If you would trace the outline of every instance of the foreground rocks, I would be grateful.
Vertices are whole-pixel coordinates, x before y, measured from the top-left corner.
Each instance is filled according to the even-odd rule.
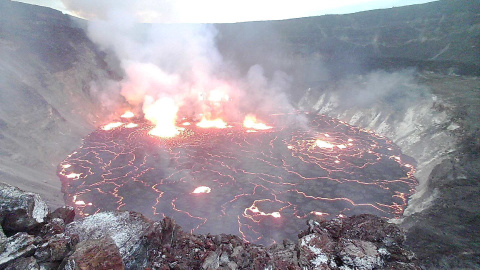
[[[27,231],[33,229],[44,221],[49,211],[47,204],[42,200],[38,194],[24,192],[17,188],[0,182],[0,220],[4,231],[8,230],[13,231]]]
[[[62,207],[50,214],[41,198],[7,185],[2,184],[0,192],[0,216],[5,234],[0,232],[0,269],[202,269],[360,269],[419,269],[414,262],[414,254],[403,247],[405,235],[398,227],[372,215],[361,215],[324,221],[309,220],[307,228],[298,235],[298,241],[286,240],[268,247],[247,243],[237,236],[231,235],[197,235],[184,232],[175,221],[167,217],[160,221],[151,221],[139,213],[124,211],[103,212],[75,221],[73,207]],[[40,211],[34,207],[41,207]]]

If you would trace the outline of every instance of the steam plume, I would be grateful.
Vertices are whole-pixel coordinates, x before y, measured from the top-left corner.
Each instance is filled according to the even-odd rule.
[[[223,117],[230,121],[242,121],[245,114],[272,111],[276,106],[285,110],[286,98],[280,93],[291,85],[288,74],[278,71],[274,73],[271,79],[267,78],[262,67],[258,65],[253,66],[243,75],[225,62],[216,45],[217,30],[213,25],[205,24],[139,24],[135,14],[127,12],[128,2],[135,10],[135,5],[127,1],[120,1],[117,6],[98,4],[102,20],[90,21],[88,25],[88,35],[101,49],[112,52],[118,57],[124,76],[123,80],[102,94],[109,104],[114,100],[118,100],[117,96],[121,95],[135,111],[142,110],[147,119],[155,123],[174,123],[179,114],[192,119]],[[79,10],[90,10],[95,3],[88,1],[82,4],[65,1],[66,5]]]

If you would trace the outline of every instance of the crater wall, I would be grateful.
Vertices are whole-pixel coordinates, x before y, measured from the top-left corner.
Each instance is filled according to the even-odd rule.
[[[82,29],[75,27],[69,17],[51,9],[3,0],[0,3],[0,157],[0,180],[26,190],[38,193],[44,197],[51,206],[63,205],[63,198],[60,192],[60,182],[56,174],[56,167],[68,154],[80,144],[83,137],[95,129],[105,116],[106,112],[102,110],[99,101],[92,94],[92,82],[101,80],[110,76],[104,57],[87,37]]]

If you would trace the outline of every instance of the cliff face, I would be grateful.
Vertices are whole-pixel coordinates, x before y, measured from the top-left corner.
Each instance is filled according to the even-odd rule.
[[[55,173],[57,164],[80,143],[82,137],[92,131],[98,121],[102,120],[102,111],[96,98],[91,95],[91,83],[108,77],[108,68],[103,58],[82,30],[73,26],[69,17],[51,9],[33,6],[7,1],[0,1],[0,156],[0,180],[45,195],[51,193],[52,189],[56,191],[58,197],[45,196],[51,205],[62,205],[63,201],[60,192],[60,184]]]

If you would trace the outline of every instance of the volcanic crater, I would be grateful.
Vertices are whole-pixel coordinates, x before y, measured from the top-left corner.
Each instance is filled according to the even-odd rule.
[[[160,219],[167,216],[178,220],[186,230],[196,233],[224,233],[240,235],[246,241],[263,244],[269,244],[294,237],[308,219],[318,219],[369,213],[388,218],[400,217],[417,183],[414,177],[413,159],[402,154],[399,148],[389,140],[370,131],[351,126],[339,120],[322,115],[303,113],[270,115],[270,126],[263,125],[261,129],[246,128],[240,123],[234,123],[224,128],[203,128],[193,124],[187,119],[180,123],[179,135],[171,138],[162,138],[148,134],[153,126],[143,118],[136,118],[129,114],[119,121],[103,126],[86,137],[81,147],[67,157],[59,166],[58,173],[61,180],[66,202],[75,208],[79,216],[88,216],[100,211],[120,209],[138,211],[153,219]]]

